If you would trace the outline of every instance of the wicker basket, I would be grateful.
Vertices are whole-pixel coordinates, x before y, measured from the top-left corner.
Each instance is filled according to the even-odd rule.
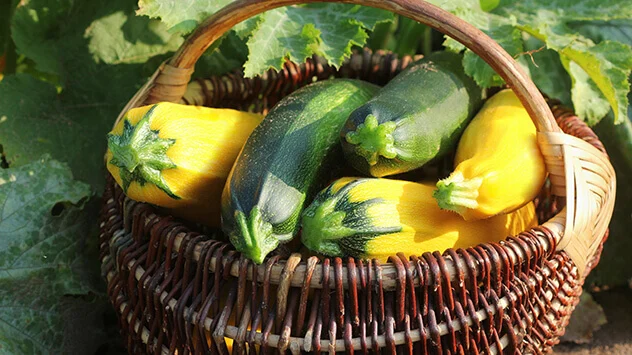
[[[343,2],[384,8],[427,24],[463,43],[489,63],[515,91],[536,123],[540,148],[545,157],[550,179],[537,201],[539,217],[544,224],[498,243],[483,244],[472,248],[430,253],[408,259],[398,255],[381,265],[378,261],[313,257],[303,260],[299,254],[271,256],[261,267],[251,263],[228,245],[144,204],[128,200],[112,179],[108,178],[100,224],[102,271],[130,353],[227,353],[226,338],[234,339],[234,352],[288,352],[381,351],[411,353],[536,353],[549,351],[558,341],[578,300],[585,277],[598,261],[614,204],[615,176],[603,147],[592,131],[571,113],[551,102],[549,106],[532,82],[501,47],[475,28],[442,10],[419,0],[347,0]],[[189,83],[194,64],[209,45],[237,23],[269,9],[314,0],[246,0],[234,2],[199,26],[170,61],[162,65],[148,82],[132,99],[119,117],[130,108],[160,101],[266,111],[288,93],[317,79],[334,76],[358,78],[383,85],[413,60],[384,53],[356,52],[338,71],[315,58],[302,65],[288,64],[280,73],[269,72],[259,78],[245,79],[238,73]]]

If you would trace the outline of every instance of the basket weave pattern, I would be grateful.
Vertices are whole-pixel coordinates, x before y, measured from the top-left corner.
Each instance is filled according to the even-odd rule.
[[[255,349],[254,345],[298,351],[313,351],[382,349],[420,351],[494,353],[503,348],[507,351],[536,352],[547,350],[556,343],[581,292],[582,279],[566,252],[556,252],[556,239],[547,227],[538,227],[502,242],[486,244],[464,250],[448,250],[444,255],[429,253],[410,259],[394,257],[388,267],[375,261],[308,258],[304,261],[298,253],[285,258],[278,254],[259,268],[236,253],[228,243],[217,241],[157,212],[150,206],[127,199],[112,179],[108,179],[101,220],[101,256],[110,298],[120,316],[120,325],[131,353],[218,352],[225,350],[224,336],[236,339],[233,350]],[[283,96],[316,78],[322,79],[334,75],[384,83],[411,62],[412,58],[397,59],[394,55],[364,52],[355,55],[338,71],[315,58],[303,65],[288,64],[280,73],[269,72],[261,78],[245,79],[237,73],[192,83],[183,99],[185,103],[265,111]],[[553,111],[562,129],[603,150],[603,146],[589,128],[568,111],[553,105]],[[539,200],[538,214],[541,220],[550,219],[564,202],[545,189]],[[261,93],[265,100],[257,100]]]
[[[194,65],[205,50],[235,24],[272,8],[300,3],[327,1],[367,5],[392,11],[426,24],[459,41],[487,62],[512,88],[532,118],[538,132],[538,143],[547,167],[548,182],[536,202],[540,226],[495,243],[415,257],[392,256],[388,263],[336,258],[304,258],[281,249],[258,267],[233,250],[230,244],[144,204],[127,199],[113,179],[108,178],[101,214],[100,256],[110,298],[119,316],[120,326],[130,353],[227,353],[226,338],[234,339],[233,352],[285,352],[386,351],[390,353],[546,353],[559,339],[578,300],[585,277],[598,261],[614,206],[616,179],[603,147],[592,131],[568,110],[546,100],[517,63],[499,45],[471,25],[422,0],[236,0],[198,26],[168,63],[164,63],[122,111],[117,123],[130,108],[163,101],[265,112],[287,94],[309,83],[334,76],[356,78],[380,84],[386,83],[414,59],[406,57],[400,60],[390,54],[358,52],[338,70],[315,58],[302,65],[289,64],[279,73],[270,72],[253,79],[244,79],[240,73],[190,82]]]

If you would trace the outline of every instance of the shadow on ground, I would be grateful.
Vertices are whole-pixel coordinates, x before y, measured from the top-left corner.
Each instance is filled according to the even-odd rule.
[[[632,289],[626,288],[618,288],[613,290],[593,293],[594,300],[600,304],[603,308],[607,318],[607,323],[594,333],[593,341],[589,344],[580,344],[562,343],[554,348],[554,354],[577,355],[599,355],[603,354],[622,355],[632,355]]]

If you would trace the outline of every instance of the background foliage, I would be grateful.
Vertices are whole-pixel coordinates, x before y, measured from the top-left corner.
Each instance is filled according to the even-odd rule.
[[[0,96],[0,310],[0,352],[21,353],[92,353],[109,338],[104,322],[109,320],[99,269],[96,240],[99,196],[103,189],[105,137],[120,109],[160,64],[182,43],[184,37],[201,21],[232,0],[53,0],[1,1],[0,7]],[[628,110],[629,77],[632,66],[632,1],[622,0],[443,0],[430,1],[463,18],[495,39],[522,64],[542,91],[570,106],[596,130],[606,145],[618,174],[618,196],[609,240],[598,268],[591,275],[589,283],[601,285],[621,285],[632,277],[632,268],[626,256],[632,245],[627,228],[632,221],[632,188],[627,178],[632,175],[632,110]],[[461,52],[463,46],[420,24],[381,10],[342,4],[315,4],[274,9],[237,26],[207,52],[196,66],[196,78],[242,69],[250,77],[272,68],[280,69],[286,59],[301,61],[315,53],[339,66],[357,45],[390,50],[403,55],[447,49]],[[501,79],[478,57],[465,50],[464,65],[467,71],[483,88],[501,84]]]

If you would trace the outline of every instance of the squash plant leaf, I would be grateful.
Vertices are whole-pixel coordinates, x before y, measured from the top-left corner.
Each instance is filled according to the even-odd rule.
[[[0,83],[0,148],[10,167],[0,171],[0,299],[0,353],[53,353],[86,354],[94,353],[103,340],[103,314],[107,306],[99,270],[97,238],[97,219],[100,202],[96,196],[102,191],[105,173],[103,156],[106,148],[106,136],[120,110],[157,67],[183,41],[182,36],[168,33],[163,22],[135,15],[135,3],[125,0],[31,0],[22,2],[11,18],[11,36],[21,58],[35,66],[18,74],[6,75]],[[41,158],[46,152],[51,158]]]
[[[77,308],[89,304],[98,307],[95,303],[98,280],[93,279],[87,271],[95,267],[86,265],[86,253],[96,249],[86,237],[95,229],[94,220],[99,205],[88,201],[91,195],[90,186],[73,180],[69,167],[46,156],[22,167],[0,170],[0,347],[3,353],[67,353],[66,345],[83,353],[96,350],[102,335],[99,325],[100,319],[90,312],[76,313]],[[85,323],[84,333],[73,340],[65,336],[72,324]],[[69,323],[64,322],[70,317],[74,320]]]
[[[166,26],[157,20],[134,15],[130,10],[112,13],[96,20],[89,26],[85,35],[89,42],[89,50],[93,55],[96,61],[101,61],[108,64],[135,63],[143,63],[155,56],[160,55],[177,50],[183,41],[182,35],[167,33]]]
[[[231,2],[233,0],[138,0],[138,14],[155,18],[159,17],[169,28],[171,32],[187,33],[192,31],[199,23]]]
[[[302,6],[296,6],[284,7],[269,11],[261,15],[262,18],[248,41],[249,55],[245,67],[245,75],[251,77],[262,73],[271,68],[279,70],[287,59],[300,63],[315,54],[319,55],[335,66],[340,66],[346,57],[350,57],[352,45],[363,46],[368,38],[366,30],[372,30],[377,23],[392,20],[393,14],[385,11],[356,5],[315,3]]]
[[[578,114],[590,124],[597,123],[611,108],[618,123],[626,116],[629,83],[625,79],[629,74],[632,61],[632,50],[627,45],[613,42],[602,44],[591,41],[588,34],[603,33],[603,39],[618,37],[630,38],[630,26],[615,21],[628,21],[632,19],[632,2],[617,0],[536,0],[532,1],[428,0],[434,4],[453,13],[486,33],[507,50],[533,77],[543,79],[546,73],[538,72],[539,65],[530,65],[533,52],[525,50],[524,41],[525,33],[540,40],[543,47],[558,54],[565,70],[571,79],[572,101]],[[391,13],[370,8],[344,4],[320,4],[279,8],[269,11],[236,27],[239,37],[247,39],[249,54],[244,66],[247,77],[259,74],[270,68],[280,69],[286,60],[301,62],[315,53],[322,56],[331,64],[338,65],[348,56],[353,45],[364,45],[367,37],[366,30],[372,30],[376,23],[393,20]],[[231,1],[227,0],[213,2],[202,0],[139,0],[139,14],[160,18],[174,31],[186,32]],[[496,86],[504,82],[483,60],[467,50],[464,59],[465,71],[483,87]],[[449,50],[462,51],[463,45],[448,38],[444,43]],[[578,34],[576,27],[588,22],[593,26]],[[610,24],[611,20],[615,22],[616,32]],[[554,57],[547,53],[546,60]],[[628,29],[621,34],[620,28]],[[554,89],[551,93],[562,93]],[[566,102],[566,97],[558,97]]]
[[[6,52],[10,38],[10,21],[10,17],[13,11],[17,4],[17,0],[6,0],[0,3],[0,57]],[[2,71],[2,65],[0,65],[0,74]]]
[[[195,71],[191,77],[195,79],[201,78],[205,79],[215,75],[220,75],[235,69],[242,67],[243,63],[247,60],[248,50],[245,39],[240,38],[235,31],[230,31],[202,55],[195,65]]]
[[[126,63],[141,63],[156,55],[177,49],[182,40],[181,36],[169,34],[164,24],[148,18],[135,16],[133,3],[117,0],[110,2],[99,0],[95,1],[49,0],[33,0],[17,8],[12,19],[12,35],[18,52],[35,61],[38,70],[61,76],[64,81],[75,74],[69,67],[71,56],[80,54],[78,59],[84,60],[82,50],[86,49],[86,41],[94,59],[90,62],[101,61],[111,64]]]
[[[165,25],[156,20],[135,16],[135,4],[126,0],[81,0],[77,1],[55,0],[30,0],[17,9],[12,20],[12,35],[19,53],[34,61],[40,70],[54,75],[57,79],[50,83],[28,74],[7,75],[0,84],[0,141],[10,166],[19,166],[39,158],[43,153],[49,153],[54,158],[68,163],[76,179],[90,183],[99,192],[103,186],[105,173],[103,158],[106,148],[106,136],[120,110],[164,59],[182,41],[181,37],[168,34]]]
[[[524,43],[525,54],[520,57],[527,63],[531,77],[538,88],[545,94],[552,98],[556,98],[568,107],[572,107],[571,94],[571,77],[565,69],[557,52],[547,48],[538,40],[532,37],[526,39]],[[609,103],[605,103],[609,108]]]
[[[585,21],[606,21],[632,19],[632,1],[600,0],[535,0],[530,2],[512,1],[495,9],[492,16],[499,16],[506,19],[519,29],[542,41],[549,48],[559,53],[562,62],[572,79],[572,101],[578,114],[589,123],[594,124],[604,117],[605,106],[601,97],[605,98],[613,112],[616,122],[622,122],[627,116],[628,101],[626,96],[630,88],[627,78],[632,68],[632,50],[629,45],[617,42],[604,41],[597,43],[578,33],[570,25]],[[603,102],[597,109],[590,108],[587,103]]]
[[[480,6],[487,7],[486,2],[478,0],[458,0],[454,1],[432,0],[429,1],[453,13],[482,30],[502,46],[524,66],[528,68],[532,77],[540,79],[551,73],[537,71],[545,70],[528,63],[533,52],[523,50],[523,37],[527,34],[538,39],[541,43],[542,49],[549,49],[557,53],[571,79],[572,91],[572,102],[578,115],[591,124],[595,124],[612,108],[616,122],[621,122],[626,115],[628,102],[626,96],[630,88],[627,79],[632,67],[632,51],[627,44],[605,41],[597,44],[581,34],[597,35],[601,39],[611,39],[623,42],[629,38],[631,32],[625,24],[632,18],[632,2],[613,0],[564,0],[502,1],[489,12],[485,12]],[[475,79],[483,88],[503,83],[486,63],[468,50],[464,57],[464,66],[467,73]],[[464,46],[448,38],[444,44],[451,50],[460,51]],[[577,28],[588,22],[593,26],[578,34]],[[622,33],[621,28],[628,30]],[[550,93],[561,93],[556,90]],[[558,97],[564,101],[565,97]]]
[[[586,37],[591,38],[593,41],[598,42],[605,40],[617,41],[632,46],[632,19],[619,19],[621,20],[601,21],[592,21],[570,22],[569,27]]]
[[[482,87],[490,87],[505,84],[500,76],[482,59],[478,56],[469,50],[465,52],[463,60],[464,70]],[[522,38],[519,30],[510,25],[499,25],[484,31],[493,38],[512,56],[516,56],[524,51]],[[522,57],[518,57],[519,63],[524,64],[524,68],[528,70],[528,66]]]
[[[368,38],[367,30],[372,30],[377,23],[393,20],[394,15],[390,12],[362,6],[334,3],[317,3],[300,6],[291,6],[274,9],[236,26],[235,30],[240,38],[248,38],[249,55],[244,67],[246,76],[251,77],[262,73],[271,68],[279,70],[286,60],[301,62],[315,54],[322,56],[335,66],[339,66],[351,53],[351,49],[353,45],[363,46]],[[199,23],[230,2],[229,0],[214,1],[194,0],[181,1],[169,0],[140,0],[138,13],[152,17],[159,17],[170,27],[170,31],[189,33]]]

